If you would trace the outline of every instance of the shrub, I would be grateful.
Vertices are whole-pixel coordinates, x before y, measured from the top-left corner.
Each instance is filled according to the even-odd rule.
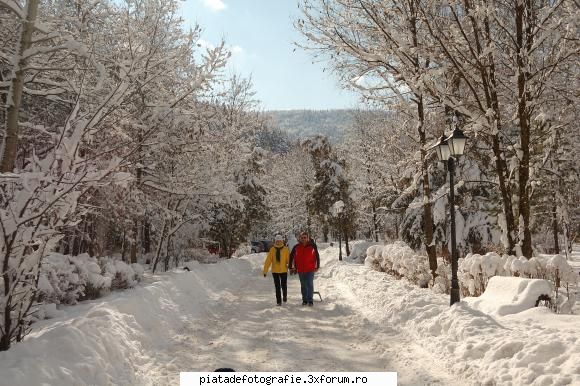
[[[43,261],[38,283],[37,302],[47,304],[75,304],[79,301],[98,298],[108,293],[112,289],[119,289],[131,287],[137,284],[143,277],[144,269],[138,264],[129,265],[121,261],[106,257],[100,259],[84,254],[77,256],[71,256],[54,253],[46,257]]]
[[[559,312],[570,312],[575,301],[575,297],[572,288],[578,286],[578,276],[562,255],[532,257],[529,261],[524,257],[519,257],[505,255],[501,256],[494,252],[490,252],[484,255],[470,253],[464,258],[459,259],[458,276],[461,291],[464,296],[479,296],[484,292],[491,277],[496,276],[511,276],[544,279],[551,281],[554,285],[555,290],[552,296]],[[431,279],[427,256],[417,255],[409,246],[399,241],[392,244],[381,246],[372,246],[368,248],[365,264],[377,270],[389,273],[399,278],[404,277],[423,288]],[[451,273],[450,265],[446,263],[442,259],[438,259],[437,277],[432,285],[433,290],[438,293],[449,293]],[[566,298],[559,292],[560,287],[566,289]]]

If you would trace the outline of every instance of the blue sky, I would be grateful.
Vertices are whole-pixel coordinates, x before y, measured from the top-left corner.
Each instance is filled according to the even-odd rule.
[[[324,63],[313,63],[309,54],[300,49],[295,49],[293,42],[301,40],[301,36],[293,27],[292,22],[300,13],[296,0],[186,0],[182,10],[184,18],[193,25],[196,21],[203,28],[202,43],[214,45],[224,39],[233,52],[229,70],[247,77],[251,75],[255,90],[263,108],[267,110],[352,108],[356,106],[357,98],[355,94],[341,89],[336,78],[329,71],[323,72]]]

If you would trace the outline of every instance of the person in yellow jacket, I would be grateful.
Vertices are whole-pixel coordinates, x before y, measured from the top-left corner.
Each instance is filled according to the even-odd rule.
[[[271,265],[272,269],[272,275],[274,280],[276,295],[277,305],[281,306],[282,302],[287,302],[287,275],[290,251],[284,244],[283,237],[280,235],[276,235],[274,246],[269,251],[266,259],[264,263],[263,274],[266,277]]]

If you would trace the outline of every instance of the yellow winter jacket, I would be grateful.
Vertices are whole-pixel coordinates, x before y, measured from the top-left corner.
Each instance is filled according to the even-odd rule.
[[[289,249],[285,246],[282,247],[280,251],[280,262],[276,261],[276,248],[274,245],[270,250],[264,263],[263,273],[266,275],[272,265],[272,273],[286,273],[288,268],[289,258]]]

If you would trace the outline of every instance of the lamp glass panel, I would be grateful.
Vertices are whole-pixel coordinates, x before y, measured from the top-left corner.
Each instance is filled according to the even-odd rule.
[[[463,155],[466,142],[466,138],[453,138],[453,137],[448,140],[449,148],[451,155],[455,156],[459,156]]]
[[[438,156],[441,161],[446,161],[449,159],[450,153],[450,149],[447,141],[440,143],[437,147]]]

